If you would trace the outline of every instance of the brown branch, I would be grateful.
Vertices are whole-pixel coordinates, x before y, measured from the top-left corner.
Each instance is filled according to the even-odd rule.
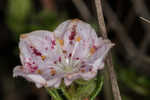
[[[113,95],[115,100],[121,100],[120,92],[119,89],[115,73],[114,68],[112,61],[112,57],[110,51],[106,59],[106,63],[107,69],[106,67],[108,74],[109,72],[109,75],[111,83]],[[95,3],[97,11],[99,25],[100,31],[102,35],[102,37],[107,38],[107,33],[106,26],[105,26],[103,14],[102,9],[101,0],[95,0]]]
[[[106,18],[108,21],[108,23],[111,29],[113,29],[115,31],[116,35],[120,40],[121,43],[124,47],[127,53],[127,54],[126,58],[127,56],[131,61],[136,63],[137,67],[139,66],[143,66],[145,63],[145,65],[150,64],[150,58],[146,55],[145,55],[138,50],[137,49],[133,43],[132,41],[127,34],[127,30],[124,27],[119,21],[116,14],[115,14],[106,1],[105,1],[103,5],[104,5],[104,11],[105,9],[104,13],[106,17]],[[149,67],[145,66],[147,67],[140,67],[140,71],[144,70],[144,71],[149,73]],[[135,64],[134,65],[136,68]]]
[[[131,0],[135,11],[139,17],[146,17],[150,18],[150,15],[148,9],[147,9],[145,4],[144,1],[145,0]],[[145,35],[141,45],[140,47],[141,47],[140,51],[144,53],[148,44],[150,40],[150,33],[149,35],[150,31],[150,26],[148,24],[142,23],[144,27],[144,28],[146,31],[146,35]]]
[[[137,50],[135,46],[132,41],[127,34],[128,33],[126,29],[124,27],[119,21],[117,17],[117,16],[110,7],[108,3],[105,1],[103,5],[104,5],[104,11],[105,11],[104,13],[106,17],[107,21],[108,19],[109,28],[110,26],[112,30],[113,29],[116,33],[116,36],[119,38],[121,43],[124,47],[127,52],[127,53],[132,59],[134,56],[136,52],[137,54]]]
[[[55,5],[54,0],[40,0],[44,9],[51,11],[55,11],[56,10],[56,6]]]
[[[72,0],[74,4],[80,13],[84,20],[88,21],[91,20],[92,16],[88,8],[84,2],[82,1],[84,0]]]
[[[126,19],[124,23],[127,29],[130,29],[128,28],[132,27],[133,24],[135,20],[135,17],[133,8],[132,6],[129,10],[128,15],[127,14]]]

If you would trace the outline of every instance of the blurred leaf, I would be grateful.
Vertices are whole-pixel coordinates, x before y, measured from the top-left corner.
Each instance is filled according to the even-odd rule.
[[[20,33],[25,32],[25,31],[27,27],[26,22],[29,16],[29,13],[30,15],[32,8],[31,10],[32,4],[31,0],[9,0],[8,3],[8,7],[7,20],[6,18],[8,26],[15,34],[15,37],[19,37]]]
[[[135,71],[132,69],[121,69],[119,73],[120,79],[121,80],[130,88],[137,93],[143,95],[150,95],[150,88],[148,88],[150,85],[150,84],[146,87],[145,88],[145,84],[146,84],[150,83],[150,82],[147,78],[145,78],[142,76],[137,76]]]
[[[57,26],[58,25],[62,22],[67,19],[67,15],[63,14],[65,15],[61,15],[61,17],[58,16],[56,12],[50,12],[46,10],[44,10],[42,11],[36,15],[33,15],[31,19],[31,24],[30,22],[31,25],[30,26],[31,30],[43,29],[53,31]]]

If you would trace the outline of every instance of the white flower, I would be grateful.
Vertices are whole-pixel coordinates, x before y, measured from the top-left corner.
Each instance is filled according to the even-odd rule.
[[[22,65],[23,66],[18,66],[14,68],[13,76],[15,77],[17,76],[21,76],[30,81],[35,83],[37,87],[53,87],[58,88],[61,83],[62,79],[67,86],[71,84],[75,79],[81,78],[85,80],[89,80],[94,77],[96,76],[98,70],[103,68],[104,66],[104,58],[110,49],[114,44],[112,44],[109,40],[105,40],[97,37],[96,33],[92,27],[88,24],[84,22],[77,19],[73,19],[75,20],[68,20],[59,25],[54,32],[52,32],[41,30],[32,32],[28,34],[21,35],[20,38],[19,49],[20,47],[20,57]]]

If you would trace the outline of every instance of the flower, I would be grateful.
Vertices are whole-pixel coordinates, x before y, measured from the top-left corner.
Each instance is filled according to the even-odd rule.
[[[104,59],[106,55],[110,49],[114,44],[113,44],[108,40],[100,38],[97,37],[96,33],[92,27],[88,24],[80,20],[76,19],[72,20],[68,20],[59,25],[54,32],[45,31],[45,30],[34,31],[28,34],[24,34],[20,36],[20,44],[19,42],[20,56],[22,66],[18,66],[14,68],[13,73],[13,77],[21,76],[28,80],[29,81],[34,82],[38,88],[43,87],[54,87],[56,88],[60,86],[62,80],[64,80],[65,85],[67,86],[71,84],[74,80],[81,78],[85,80],[89,80],[95,77],[97,73],[97,71],[103,68],[104,66]]]

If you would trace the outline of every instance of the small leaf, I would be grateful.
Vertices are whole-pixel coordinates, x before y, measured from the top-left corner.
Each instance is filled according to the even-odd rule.
[[[90,100],[94,100],[95,98],[101,90],[103,85],[104,77],[99,75],[97,75],[98,80],[97,81],[97,85],[94,92],[91,94]]]

